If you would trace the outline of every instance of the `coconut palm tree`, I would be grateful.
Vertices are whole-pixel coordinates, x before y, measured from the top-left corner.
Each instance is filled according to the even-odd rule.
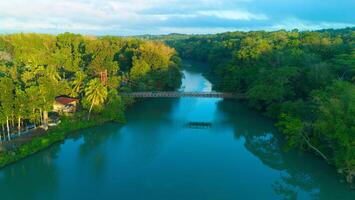
[[[87,76],[83,71],[77,71],[75,74],[75,78],[72,82],[71,84],[72,86],[72,90],[70,94],[70,95],[74,97],[75,96],[79,96],[82,91],[84,84],[84,82]]]
[[[89,103],[90,103],[89,113],[88,116],[88,120],[90,119],[90,115],[92,110],[94,106],[97,107],[101,107],[105,101],[107,97],[108,93],[107,88],[103,85],[102,84],[99,79],[96,78],[89,81],[88,85],[85,88],[85,95],[84,100]]]

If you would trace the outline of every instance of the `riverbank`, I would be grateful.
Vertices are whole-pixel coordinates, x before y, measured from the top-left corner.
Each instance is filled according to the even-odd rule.
[[[129,97],[124,97],[120,103],[114,102],[110,102],[100,113],[92,114],[91,120],[87,120],[87,113],[83,111],[78,112],[74,115],[70,117],[61,116],[61,123],[57,126],[48,130],[49,131],[41,130],[35,130],[41,133],[28,135],[27,134],[26,138],[19,138],[20,141],[11,141],[10,140],[11,144],[6,144],[12,147],[7,150],[0,152],[0,169],[6,166],[21,160],[50,147],[54,144],[61,142],[68,138],[73,132],[101,125],[105,123],[111,122],[115,122],[123,125],[126,121],[124,115],[126,109],[134,105],[135,101],[142,101]],[[122,102],[123,110],[119,107]]]
[[[293,100],[288,102],[286,100],[278,102],[278,98],[283,98],[282,96],[278,97],[270,95],[267,91],[272,88],[269,92],[273,92],[280,88],[270,86],[265,87],[261,84],[252,91],[248,91],[244,92],[247,98],[242,101],[244,105],[273,121],[273,125],[279,130],[286,142],[284,146],[285,151],[292,149],[292,148],[309,153],[320,158],[329,165],[348,182],[351,188],[354,188],[355,173],[353,161],[353,154],[348,152],[354,152],[352,146],[350,145],[353,137],[339,130],[351,130],[351,128],[344,128],[353,126],[349,123],[351,114],[342,116],[341,114],[336,115],[330,111],[325,111],[333,114],[328,115],[321,110],[332,105],[326,100],[320,101],[320,94],[333,101],[338,101],[347,95],[353,86],[347,83],[339,83],[322,91],[317,95],[312,96],[313,100],[300,101],[298,102]],[[229,77],[230,72],[218,71],[220,67],[215,67],[207,62],[204,67],[202,61],[193,61],[193,65],[186,65],[191,69],[200,73],[211,82],[214,91],[223,92],[231,92],[236,91],[238,87],[238,80],[234,77]],[[334,145],[333,139],[328,141],[323,138],[319,138],[315,133],[324,135],[326,133],[332,134],[338,132],[346,142],[342,145]],[[307,122],[304,118],[303,121],[299,118],[301,114],[305,116],[311,112],[316,112],[320,113],[322,117],[318,117],[316,120]],[[329,126],[330,132],[323,129],[324,121],[332,122],[332,116],[337,116],[333,119],[340,119],[338,123],[339,127],[333,126]],[[347,106],[352,107],[351,101],[338,103],[339,109],[343,109]],[[331,153],[335,150],[328,148],[331,144],[338,149],[337,154]],[[310,108],[310,104],[319,106]],[[266,106],[264,104],[269,101],[270,105]],[[337,136],[337,140],[341,140],[341,136]],[[291,115],[292,112],[297,113],[295,116]],[[340,112],[347,113],[346,109]],[[344,151],[343,155],[338,152]],[[350,95],[346,98],[353,98]],[[347,105],[344,107],[339,105]]]
[[[283,141],[269,120],[242,104],[234,101],[209,98],[158,98],[156,99],[138,99],[126,112],[126,122],[124,126],[108,123],[72,133],[65,140],[0,170],[0,191],[2,199],[88,199],[154,199],[208,199],[212,197],[219,199],[287,199],[291,194],[298,199],[353,199],[355,193],[334,173],[334,169],[312,155],[293,150],[286,152],[282,151]],[[186,91],[211,91],[211,84],[199,73],[186,71],[181,90]],[[208,128],[192,128],[187,126],[187,122],[208,122],[213,125]]]
[[[100,115],[96,116],[89,120],[86,120],[83,113],[78,113],[71,117],[64,117],[60,120],[62,121],[59,125],[36,137],[34,137],[26,143],[22,144],[14,149],[6,151],[0,153],[0,169],[8,165],[23,159],[45,149],[49,148],[52,145],[65,140],[65,139],[76,131],[89,128],[96,126],[101,125],[108,122],[115,121],[110,118],[104,117]],[[124,118],[116,123],[124,124]]]

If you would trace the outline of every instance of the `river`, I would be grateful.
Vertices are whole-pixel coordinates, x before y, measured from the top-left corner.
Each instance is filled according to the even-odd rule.
[[[148,99],[134,105],[127,113],[127,123],[123,126],[115,124],[107,124],[79,132],[60,144],[56,144],[48,149],[0,170],[0,199],[50,200],[55,199],[63,200],[74,199],[122,199],[163,200],[184,199],[200,200],[218,199],[335,199],[340,200],[355,199],[355,192],[336,174],[334,169],[315,156],[297,151],[283,151],[283,141],[269,120],[262,117],[242,104],[232,100],[193,98],[182,98],[178,99]],[[211,91],[211,84],[198,72],[187,69],[181,90],[190,91]],[[213,125],[209,128],[197,129],[186,126],[190,121],[209,122]]]

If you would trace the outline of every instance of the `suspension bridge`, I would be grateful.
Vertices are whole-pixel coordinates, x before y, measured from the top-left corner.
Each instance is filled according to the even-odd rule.
[[[145,92],[139,92],[121,93],[122,97],[123,96],[138,98],[175,98],[186,97],[207,98],[214,98],[235,99],[246,99],[246,96],[243,94],[228,93],[218,92],[189,92],[169,91],[149,91]]]

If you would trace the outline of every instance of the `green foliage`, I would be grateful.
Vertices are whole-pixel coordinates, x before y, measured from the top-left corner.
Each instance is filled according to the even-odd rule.
[[[85,95],[83,100],[84,106],[84,107],[90,109],[89,113],[94,107],[94,110],[102,110],[104,104],[108,94],[107,88],[98,80],[100,79],[94,79],[90,80],[85,88]]]
[[[299,74],[297,68],[291,67],[285,67],[283,68],[266,70],[259,73],[258,77],[250,87],[247,92],[248,97],[252,106],[260,109],[264,109],[273,105],[274,104],[282,102],[286,99],[292,98],[294,95],[292,88],[292,82],[293,78]]]
[[[103,116],[106,118],[111,119],[114,121],[121,123],[125,122],[125,118],[124,116],[125,110],[125,106],[124,102],[120,96],[118,96],[118,94],[117,90],[115,90],[111,89],[108,93],[108,98],[107,103],[103,112]]]
[[[304,126],[301,119],[294,117],[291,116],[283,113],[280,116],[279,122],[275,125],[280,128],[285,135],[287,140],[287,148],[291,148],[297,146],[303,146],[304,144],[304,139],[302,135],[304,131]]]
[[[88,67],[88,72],[93,75],[98,74],[103,71],[107,70],[110,75],[116,75],[119,69],[118,63],[114,59],[117,50],[116,50],[115,46],[111,46],[111,45],[108,40],[101,39],[103,40],[95,40],[88,43],[87,42],[86,49],[88,58],[90,61],[87,67]]]
[[[22,145],[15,149],[8,151],[0,152],[0,168],[17,161],[35,153],[49,147],[49,146],[62,141],[70,135],[74,133],[74,131],[91,127],[101,124],[110,120],[110,119],[106,118],[103,116],[98,116],[94,118],[89,121],[81,120],[80,113],[77,114],[77,115],[71,118],[63,118],[61,124],[57,127],[48,131],[47,133],[42,135],[43,136],[33,138],[32,140]]]
[[[329,152],[333,154],[333,160],[338,169],[340,169],[348,175],[348,180],[352,180],[355,172],[355,87],[353,84],[342,81],[336,81],[324,91],[316,91],[313,98],[319,106],[318,118],[313,122],[314,130],[313,128],[314,133]]]
[[[77,97],[83,92],[84,84],[85,84],[85,80],[87,76],[83,71],[76,71],[73,80],[71,82],[71,88],[70,96]]]
[[[355,121],[354,104],[355,72],[354,27],[344,29],[300,32],[296,30],[290,32],[284,31],[266,32],[262,31],[250,32],[234,32],[212,35],[201,35],[187,36],[175,38],[171,36],[164,38],[166,43],[176,48],[182,57],[202,61],[207,61],[210,67],[207,71],[215,89],[219,90],[247,94],[247,104],[254,108],[277,120],[277,124],[287,139],[288,147],[297,147],[314,152],[335,166],[346,175],[350,183],[355,175],[355,130],[354,125]]]
[[[107,36],[103,37],[94,37],[68,33],[55,36],[42,34],[20,34],[0,35],[0,88],[2,92],[0,96],[0,124],[7,127],[5,131],[0,130],[0,141],[4,140],[5,133],[9,141],[17,128],[19,134],[24,129],[26,124],[33,124],[46,126],[48,120],[47,115],[52,108],[56,96],[68,96],[80,98],[83,105],[79,105],[79,110],[83,108],[90,113],[94,110],[95,116],[99,116],[107,121],[114,120],[120,122],[124,121],[125,100],[131,103],[131,99],[122,100],[118,91],[130,91],[141,88],[152,90],[176,89],[180,84],[181,75],[175,50],[161,43]],[[37,146],[45,146],[52,141],[43,140],[33,143],[34,146],[27,146],[25,152],[32,152],[31,148],[37,149]]]
[[[137,58],[135,55],[132,59],[132,67],[130,71],[130,77],[134,80],[136,80],[140,78],[145,76],[151,69],[151,67],[145,60]]]
[[[79,70],[81,65],[82,65],[82,59],[84,48],[84,43],[83,38],[81,35],[77,35],[70,33],[65,33],[63,34],[59,34],[56,38],[55,44],[56,48],[54,50],[53,58],[56,65],[56,66],[64,68],[66,71],[71,72],[75,72]]]

